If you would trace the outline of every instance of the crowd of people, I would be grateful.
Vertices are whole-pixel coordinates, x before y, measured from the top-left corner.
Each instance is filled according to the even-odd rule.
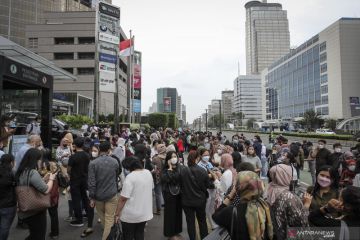
[[[67,201],[68,215],[66,219],[71,227],[84,227],[81,237],[85,238],[93,233],[93,221],[97,221],[103,225],[102,240],[108,239],[112,227],[117,224],[121,225],[123,238],[127,240],[143,240],[146,226],[155,214],[163,217],[163,235],[171,240],[184,239],[183,216],[185,216],[188,239],[217,239],[218,229],[225,229],[232,239],[286,239],[289,226],[304,229],[311,227],[337,227],[337,234],[346,232],[348,239],[358,239],[360,223],[360,167],[357,150],[344,152],[340,143],[335,143],[332,151],[327,148],[325,139],[313,144],[308,141],[290,143],[282,134],[265,145],[257,134],[250,140],[242,134],[235,134],[229,139],[222,133],[183,131],[171,129],[155,129],[147,131],[124,129],[118,134],[111,134],[111,128],[102,129],[95,126],[83,128],[84,136],[75,136],[70,132],[65,132],[61,137],[60,144],[54,152],[44,147],[38,134],[29,133],[28,140],[15,155],[3,154],[0,161],[0,240],[7,240],[11,226],[16,214],[18,224],[27,228],[29,232],[28,240],[44,240],[47,235],[46,219],[48,213],[50,217],[50,239],[56,239],[60,237],[58,210],[59,200],[62,193]],[[312,186],[302,192],[300,185],[301,171],[307,163],[312,177]],[[1,127],[1,132],[9,132],[0,139],[2,149],[7,146],[4,142],[12,134],[7,130],[11,122],[8,118]],[[30,187],[33,193],[24,196],[21,192]],[[44,196],[49,196],[49,205],[42,203]]]

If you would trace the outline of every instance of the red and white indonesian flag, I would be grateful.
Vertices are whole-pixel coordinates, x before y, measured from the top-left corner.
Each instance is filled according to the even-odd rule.
[[[120,51],[119,55],[125,57],[129,56],[134,53],[134,39],[130,40],[131,39],[120,42],[119,47]]]

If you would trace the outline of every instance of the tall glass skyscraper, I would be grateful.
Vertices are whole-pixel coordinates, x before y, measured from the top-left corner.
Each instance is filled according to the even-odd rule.
[[[246,14],[246,65],[247,75],[256,74],[260,74],[262,70],[266,68],[281,57],[289,53],[290,45],[290,36],[287,15],[287,11],[282,9],[282,5],[277,3],[269,3],[265,0],[263,2],[257,1],[251,1],[245,4]]]

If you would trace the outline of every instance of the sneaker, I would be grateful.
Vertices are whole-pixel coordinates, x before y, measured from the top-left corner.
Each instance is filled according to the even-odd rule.
[[[65,218],[64,217],[64,221],[69,222],[71,222],[75,219],[73,217],[69,216]]]
[[[50,239],[55,240],[59,238],[59,237],[57,234],[56,236],[51,234],[50,232],[49,237]]]
[[[70,224],[72,226],[76,227],[80,227],[84,226],[84,223],[77,220],[73,220],[75,221],[71,221]]]

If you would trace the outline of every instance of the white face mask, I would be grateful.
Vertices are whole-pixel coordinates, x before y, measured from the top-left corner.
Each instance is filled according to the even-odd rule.
[[[207,143],[210,141],[207,139],[205,139],[204,142]]]
[[[210,156],[203,156],[202,159],[204,162],[208,162],[210,160]]]
[[[335,152],[337,153],[341,153],[342,149],[343,148],[335,148]]]
[[[356,167],[355,165],[351,165],[347,168],[351,171],[354,172]]]
[[[220,156],[221,155],[223,151],[220,149],[218,149],[217,152]]]
[[[92,155],[92,157],[95,158],[99,157],[98,156],[98,152],[94,152],[93,150]]]
[[[172,158],[170,161],[172,165],[176,165],[178,161],[178,159],[176,158]]]

